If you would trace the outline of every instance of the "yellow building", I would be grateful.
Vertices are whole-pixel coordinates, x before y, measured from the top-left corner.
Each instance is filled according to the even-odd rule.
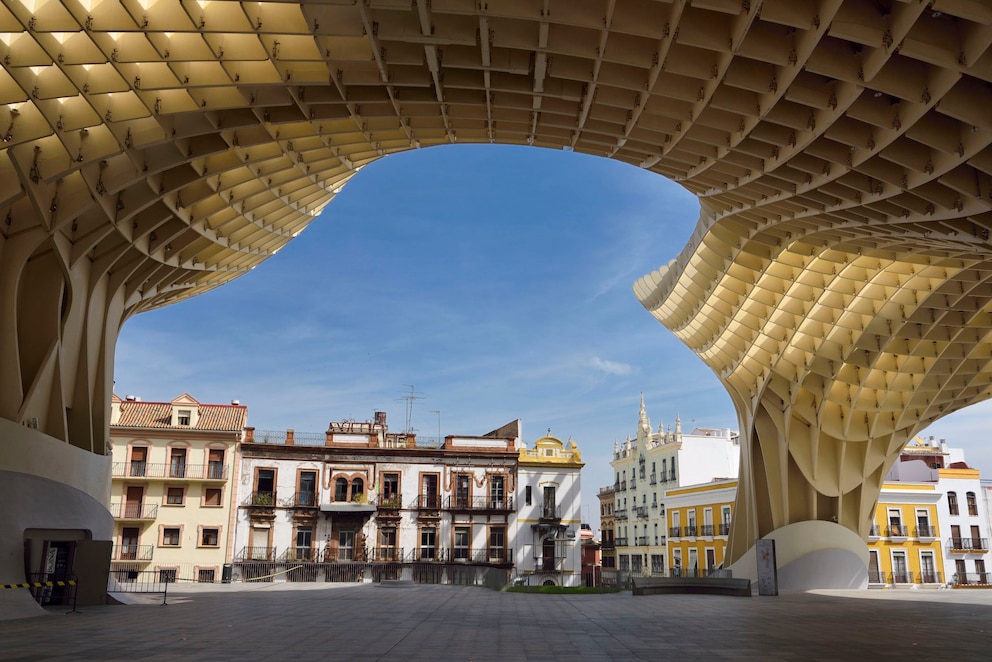
[[[671,489],[665,492],[666,515],[668,527],[667,554],[669,574],[675,576],[681,575],[708,574],[712,571],[723,567],[738,483],[738,480],[722,480]]]
[[[230,405],[202,405],[186,393],[170,402],[144,402],[132,396],[123,399],[113,396],[110,430],[113,460],[110,510],[115,522],[111,567],[118,579],[126,579],[136,571],[155,571],[158,579],[165,581],[184,579],[206,582],[221,581],[223,564],[231,562],[231,539],[234,530],[231,504],[236,487],[236,450],[246,424],[247,408],[235,402]]]
[[[942,570],[944,566],[943,552],[938,525],[939,518],[938,505],[943,497],[943,492],[937,483],[888,482],[883,485],[868,539],[869,562],[868,571],[868,585],[875,588],[923,585],[939,585],[945,581]]]

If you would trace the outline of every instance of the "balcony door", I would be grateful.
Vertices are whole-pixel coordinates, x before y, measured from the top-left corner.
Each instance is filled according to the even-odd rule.
[[[555,570],[555,538],[547,538],[543,541],[542,552],[542,570],[546,572],[551,572]]]
[[[138,560],[138,547],[140,531],[138,527],[123,527],[121,537],[120,560]]]
[[[213,479],[224,479],[224,449],[210,449],[208,453],[208,478]]]
[[[422,507],[432,509],[439,509],[440,505],[438,495],[438,490],[439,478],[437,474],[424,474],[421,478],[421,495]]]
[[[129,486],[126,488],[125,501],[122,514],[126,518],[140,518],[141,514],[144,490],[143,486]]]
[[[128,475],[134,477],[142,477],[146,475],[147,458],[148,448],[144,447],[133,447],[131,450],[131,457]]]
[[[490,475],[490,507],[493,509],[502,509],[505,499],[505,477],[501,475]]]
[[[921,583],[937,583],[935,564],[934,561],[934,557],[932,553],[924,552],[921,556]]]
[[[185,448],[173,448],[170,452],[170,463],[169,476],[175,478],[186,478],[186,467],[187,453]]]
[[[543,492],[543,513],[545,518],[557,518],[557,509],[556,490],[555,486],[545,486]]]
[[[909,579],[908,575],[906,557],[904,552],[899,551],[892,554],[893,579],[893,583],[909,583]]]
[[[299,479],[297,501],[297,505],[308,506],[312,506],[316,505],[316,483],[317,475],[315,471],[302,471],[299,475]]]
[[[456,507],[461,508],[469,508],[470,480],[470,476],[467,474],[458,474],[456,477],[456,488],[455,493]]]

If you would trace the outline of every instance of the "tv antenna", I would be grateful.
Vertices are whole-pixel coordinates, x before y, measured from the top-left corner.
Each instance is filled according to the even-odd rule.
[[[412,434],[412,417],[414,405],[417,400],[424,399],[424,397],[416,394],[414,385],[403,385],[410,389],[408,394],[399,399],[406,402],[406,415],[404,433],[408,434]]]

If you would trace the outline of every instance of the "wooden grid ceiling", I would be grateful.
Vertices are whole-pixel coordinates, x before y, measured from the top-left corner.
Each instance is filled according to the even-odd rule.
[[[5,239],[39,227],[72,243],[69,263],[87,258],[98,270],[124,272],[126,316],[194,295],[241,275],[296,236],[363,165],[391,152],[458,142],[524,144],[596,154],[652,170],[698,194],[702,209],[698,230],[673,266],[648,275],[634,287],[640,300],[746,398],[786,349],[797,366],[846,359],[853,335],[874,324],[920,323],[920,340],[938,326],[946,336],[984,339],[988,287],[992,180],[992,2],[977,0],[330,0],[315,2],[173,0],[5,0],[0,8],[0,219]],[[887,328],[876,329],[864,352],[880,352]],[[941,303],[921,313],[940,291]]]

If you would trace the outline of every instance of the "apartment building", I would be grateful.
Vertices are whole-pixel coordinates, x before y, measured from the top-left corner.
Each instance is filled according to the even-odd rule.
[[[740,461],[738,434],[728,429],[695,428],[689,433],[683,433],[681,417],[676,416],[674,428],[666,430],[663,423],[653,432],[641,397],[636,436],[614,446],[612,465],[615,474],[614,491],[614,524],[617,570],[620,575],[665,575],[668,571],[667,535],[669,526],[666,514],[666,490],[686,485],[695,485],[720,480],[736,479]]]
[[[948,447],[945,440],[916,437],[905,448],[886,478],[872,524],[868,542],[869,554],[869,587],[886,588],[941,586],[947,585],[957,588],[992,587],[992,575],[989,571],[989,522],[986,502],[983,498],[979,471],[968,466],[962,449]]]
[[[603,585],[613,585],[617,583],[616,561],[615,521],[614,517],[615,503],[615,491],[613,486],[600,487],[597,497],[600,507],[601,555]]]
[[[110,436],[113,460],[110,509],[115,521],[111,569],[120,573],[154,570],[164,579],[181,579],[205,582],[221,581],[223,568],[232,558],[232,502],[236,486],[231,477],[235,475],[237,448],[242,438],[247,418],[247,408],[236,401],[229,405],[201,404],[187,393],[169,402],[144,402],[136,396],[112,397]]]
[[[703,576],[723,567],[726,547],[731,525],[738,480],[725,480],[665,490],[665,501],[668,520],[667,537],[667,562],[670,576]],[[656,565],[652,559],[652,568]]]
[[[516,571],[559,581],[578,581],[578,555],[570,553],[569,530],[578,528],[579,484],[575,462],[580,462],[577,449],[564,447],[560,441],[545,438],[536,443],[539,457],[531,457],[521,440],[519,420],[480,436],[449,435],[442,440],[417,438],[414,433],[390,433],[385,412],[377,412],[372,421],[333,421],[324,433],[266,432],[248,428],[242,450],[236,533],[236,574],[243,578],[265,577],[285,571],[288,579],[356,581],[366,577],[356,564],[374,563],[379,578],[402,578],[427,583],[485,583],[493,576],[505,583]]]

